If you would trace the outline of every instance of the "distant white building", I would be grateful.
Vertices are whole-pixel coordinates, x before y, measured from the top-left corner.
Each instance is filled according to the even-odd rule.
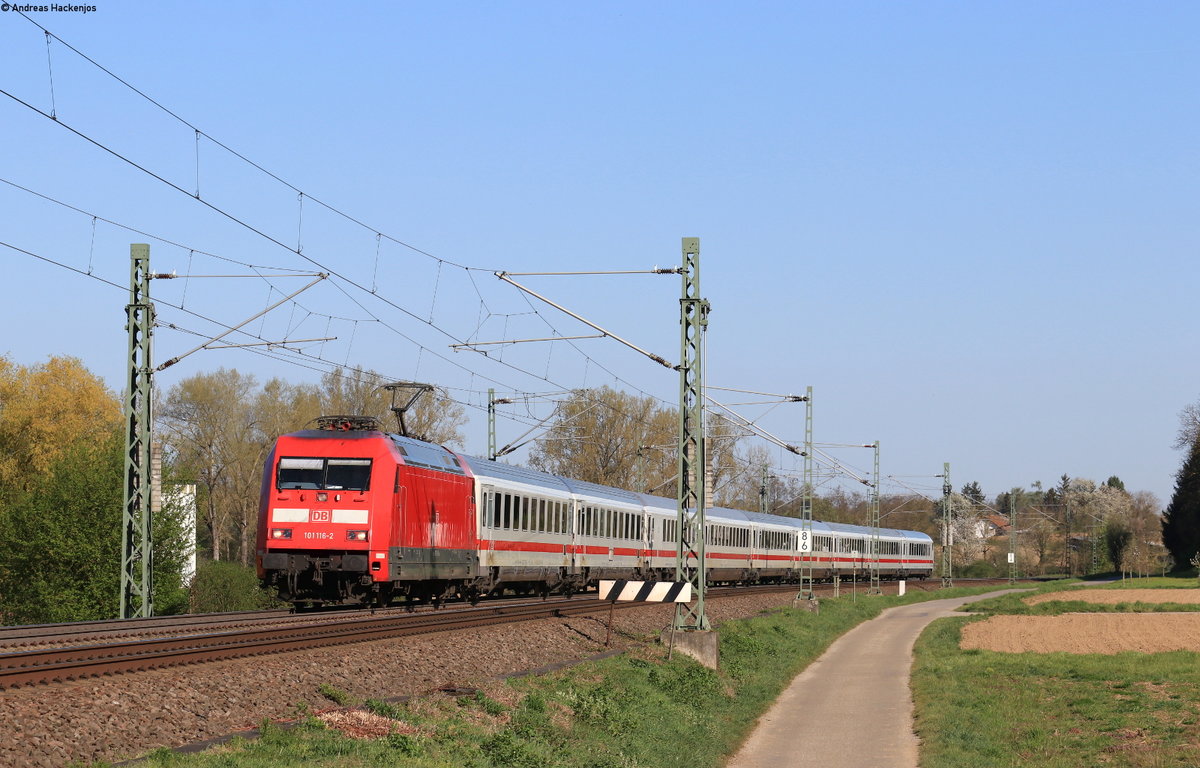
[[[197,497],[195,484],[183,485],[171,486],[163,488],[162,505],[183,512],[184,536],[186,542],[185,557],[181,573],[183,585],[188,586],[196,572],[196,548]]]

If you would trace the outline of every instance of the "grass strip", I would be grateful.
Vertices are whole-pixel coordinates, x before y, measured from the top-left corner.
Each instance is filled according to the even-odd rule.
[[[890,606],[979,593],[985,588],[956,588],[932,592],[913,592],[903,597],[847,597],[822,601],[819,614],[785,608],[720,626],[720,671],[711,671],[678,653],[668,662],[665,647],[648,645],[611,658],[586,663],[552,674],[508,680],[466,697],[429,696],[401,705],[372,702],[368,708],[390,725],[374,738],[351,738],[307,713],[298,728],[284,730],[266,723],[260,740],[240,741],[199,754],[182,755],[162,749],[148,757],[150,766],[272,768],[303,765],[351,768],[399,764],[407,767],[526,768],[716,768],[724,764],[786,685],[840,635]]]

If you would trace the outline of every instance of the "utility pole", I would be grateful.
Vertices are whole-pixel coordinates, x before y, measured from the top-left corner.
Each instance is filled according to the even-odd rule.
[[[872,531],[870,544],[871,554],[868,567],[869,571],[870,585],[867,591],[867,595],[881,595],[880,552],[881,543],[880,534],[880,492],[879,488],[880,480],[880,443],[877,439],[874,444],[874,475],[869,508],[870,520]]]
[[[764,515],[769,513],[770,504],[769,495],[769,483],[770,477],[768,464],[763,464],[761,472],[761,479],[759,495],[759,512]]]
[[[151,343],[154,321],[154,308],[150,298],[149,244],[130,244],[131,267],[130,300],[126,308],[128,339],[128,376],[124,407],[126,420],[124,501],[122,517],[122,563],[120,593],[120,614],[122,618],[142,618],[153,616],[152,567],[153,563],[151,495],[152,475],[151,457],[152,391]]]
[[[952,488],[949,462],[945,462],[943,476],[943,514],[942,587],[947,588],[953,586],[952,569],[953,522],[952,505]]]
[[[694,604],[678,603],[673,626],[674,630],[705,631],[711,628],[705,612],[706,565],[706,535],[705,518],[706,496],[706,460],[703,376],[703,336],[707,328],[709,303],[700,296],[699,238],[682,238],[683,264],[682,268],[680,386],[680,404],[678,426],[678,466],[677,520],[678,532],[676,581],[690,581],[695,599]]]
[[[1073,524],[1072,509],[1068,498],[1065,502],[1064,517],[1066,534],[1064,540],[1064,561],[1067,579],[1073,577],[1073,552],[1071,543]],[[1066,493],[1064,497],[1066,500]]]
[[[801,532],[809,548],[808,553],[801,549],[800,591],[796,598],[811,601],[815,599],[813,584],[813,562],[812,551],[816,549],[813,531],[813,442],[812,438],[813,410],[812,385],[806,388],[805,440],[803,458],[803,491],[801,513]],[[835,576],[835,590],[841,578]]]
[[[488,388],[488,448],[487,456],[489,460],[495,461],[497,457],[496,452],[497,447],[496,444],[495,401],[495,388]]]
[[[1016,561],[1017,545],[1017,529],[1016,506],[1014,494],[1010,493],[1009,500],[1009,523],[1010,529],[1008,558],[1009,568],[1009,584],[1015,584],[1017,577],[1017,565]]]

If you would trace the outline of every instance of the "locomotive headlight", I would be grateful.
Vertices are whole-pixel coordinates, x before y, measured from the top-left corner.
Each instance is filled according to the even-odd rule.
[[[271,538],[277,540],[290,540],[292,537],[292,529],[275,528],[271,530]]]
[[[368,531],[364,530],[347,530],[347,539],[351,541],[368,541]]]

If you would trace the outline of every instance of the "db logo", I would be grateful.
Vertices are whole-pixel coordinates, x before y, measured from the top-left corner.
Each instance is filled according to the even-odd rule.
[[[331,522],[331,510],[313,510],[312,515],[311,522],[318,523],[324,522],[325,523]]]

